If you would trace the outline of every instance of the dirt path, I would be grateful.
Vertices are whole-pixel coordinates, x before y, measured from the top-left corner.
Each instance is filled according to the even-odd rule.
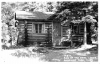
[[[76,62],[74,61],[85,62],[83,61],[88,62],[93,61],[97,61],[97,56],[99,55],[95,54],[91,54],[91,52],[87,51],[71,51],[70,49],[58,50],[43,49],[39,48],[41,50],[42,50],[42,52],[40,51],[36,51],[34,52],[31,50],[35,48],[33,47],[28,47],[26,48],[16,49],[14,49],[10,50],[12,49],[8,50],[2,50],[1,53],[0,60],[1,58],[2,62],[6,64],[7,63],[12,64],[13,62],[18,64],[19,63],[29,63],[27,64],[31,63],[29,64],[36,62],[74,62],[72,61]]]

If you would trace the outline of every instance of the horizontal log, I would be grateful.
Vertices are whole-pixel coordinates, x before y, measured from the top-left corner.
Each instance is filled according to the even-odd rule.
[[[31,39],[33,40],[29,40],[27,41],[36,42],[45,42],[45,40],[41,40]]]
[[[32,31],[30,30],[28,30],[27,33],[32,33]]]
[[[28,39],[46,39],[46,37],[28,37]]]
[[[25,26],[20,25],[22,26],[19,27],[24,28]]]
[[[32,25],[32,23],[28,24],[26,25]]]
[[[32,24],[32,22],[28,22],[27,24]]]
[[[29,29],[30,30],[31,29],[32,31],[32,27],[28,27],[27,30]]]
[[[73,35],[71,36],[78,37],[83,37],[85,35]]]
[[[32,27],[30,27],[26,30],[31,29],[32,31]]]
[[[35,36],[37,37],[28,37],[28,39],[52,39],[52,37],[46,37],[48,36],[43,37],[39,37]]]
[[[29,37],[47,37],[48,35],[46,34],[47,35],[43,35],[41,34],[42,35],[32,34],[28,34]],[[50,36],[48,37],[52,37],[52,35],[49,35]]]
[[[32,29],[27,29],[27,31],[31,31],[30,30],[32,31]]]
[[[79,38],[83,39],[83,37],[72,37],[72,39],[79,39]]]
[[[28,35],[28,37],[47,37],[47,35]]]
[[[32,33],[32,30],[28,30],[27,34],[28,33]]]
[[[32,27],[32,25],[27,25],[27,27]]]
[[[26,22],[22,21],[19,21],[19,24],[24,24]]]
[[[19,24],[20,26],[24,26],[26,24]]]
[[[33,27],[30,25],[28,25],[27,28],[29,27]]]
[[[48,40],[48,38],[29,38],[26,40]],[[52,38],[49,38],[50,41]]]
[[[49,34],[46,33],[28,33],[28,35],[37,36],[44,36]],[[50,35],[52,35],[51,33]]]
[[[46,36],[44,37],[43,35],[41,38],[41,36],[29,37],[28,35],[28,39],[48,39],[48,37]],[[49,37],[49,39],[52,39],[52,37]]]

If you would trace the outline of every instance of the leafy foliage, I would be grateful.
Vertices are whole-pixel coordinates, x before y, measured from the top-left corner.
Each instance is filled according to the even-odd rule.
[[[81,20],[84,16],[89,15],[91,15],[95,17],[96,19],[98,17],[97,12],[98,14],[98,3],[96,2],[62,2],[61,1],[60,6],[57,7],[57,13],[59,13],[58,18],[60,18],[62,22],[63,21],[67,19],[70,20],[76,20],[80,19]],[[96,9],[95,10],[95,8],[96,8]]]
[[[98,22],[98,2],[87,2],[89,1],[83,2],[67,2],[63,1],[65,2],[59,2],[59,6],[57,6],[57,12],[56,13],[58,14],[55,18],[59,20],[63,23],[68,20],[73,21],[74,21],[77,20],[75,21],[81,20],[87,22],[93,23],[94,22]],[[96,25],[90,28],[92,28],[91,31],[92,33],[93,31],[92,35],[95,34],[94,38],[95,36],[95,40],[97,40],[97,34],[98,36],[97,31],[98,33],[97,29],[94,28],[97,28],[97,23],[93,25]]]

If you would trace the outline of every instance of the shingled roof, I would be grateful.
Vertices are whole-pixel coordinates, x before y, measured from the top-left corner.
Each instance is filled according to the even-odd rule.
[[[46,20],[55,13],[52,12],[41,12],[37,11],[33,12],[19,11],[17,11],[15,12],[16,16],[16,19],[44,19]]]

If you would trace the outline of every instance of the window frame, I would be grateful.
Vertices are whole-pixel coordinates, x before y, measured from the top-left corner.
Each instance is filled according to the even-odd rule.
[[[32,33],[33,33],[37,34],[41,34],[44,33],[44,29],[43,26],[44,28],[44,23],[36,22],[32,22]],[[37,24],[38,28],[37,30],[39,31],[36,33],[35,26],[36,28],[35,24]],[[42,25],[41,32],[41,33],[40,32],[39,27],[40,23]]]
[[[35,33],[42,33],[43,27],[42,29],[43,24],[34,24],[35,26]],[[36,25],[37,25],[37,26],[36,27]],[[41,26],[40,27],[40,25],[41,25]],[[40,28],[41,28],[41,29],[40,30]]]
[[[52,24],[52,22],[32,22],[32,33],[37,34],[46,34],[46,28],[48,27],[45,27],[46,23],[51,23],[51,26]],[[36,33],[35,31],[35,24],[42,24],[42,30],[41,31],[43,32],[39,33],[40,32]],[[54,26],[50,27],[52,28]],[[39,28],[38,29],[39,31]]]

